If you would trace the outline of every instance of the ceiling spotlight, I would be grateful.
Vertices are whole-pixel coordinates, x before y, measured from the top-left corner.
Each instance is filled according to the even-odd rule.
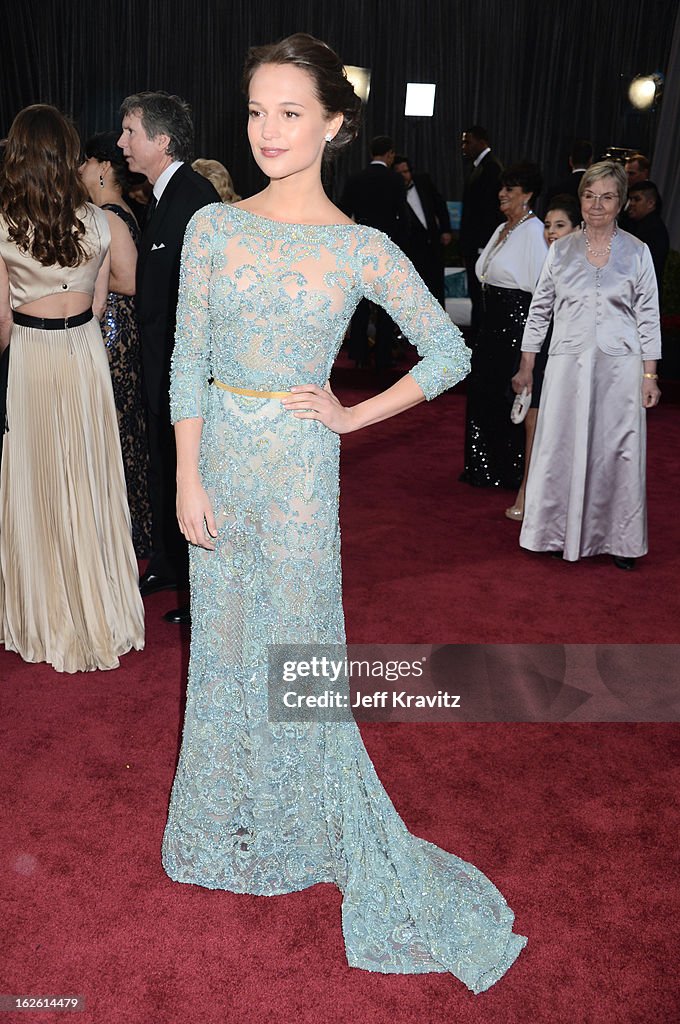
[[[628,97],[632,106],[639,110],[650,110],[660,97],[663,86],[663,76],[658,71],[650,75],[638,75],[631,81],[628,91]]]
[[[366,68],[355,66],[349,66],[345,65],[344,69],[348,79],[352,86],[357,96],[366,104],[370,93],[371,75],[371,70]]]
[[[433,117],[433,112],[436,88],[436,84],[422,83],[415,83],[407,82],[405,109],[404,114],[408,116]]]

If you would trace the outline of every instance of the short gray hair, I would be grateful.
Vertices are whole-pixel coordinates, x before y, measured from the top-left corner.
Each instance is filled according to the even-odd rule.
[[[168,135],[169,141],[166,153],[174,159],[189,163],[193,156],[193,144],[194,132],[190,107],[181,97],[160,91],[155,92],[142,92],[128,96],[123,102],[120,109],[122,117],[136,115],[140,117],[145,133],[150,140],[161,134]]]
[[[628,181],[626,173],[622,165],[616,161],[605,160],[593,164],[587,168],[581,179],[578,190],[579,200],[582,196],[584,191],[590,188],[594,182],[610,176],[614,179],[620,202],[620,209],[626,203],[628,191]]]

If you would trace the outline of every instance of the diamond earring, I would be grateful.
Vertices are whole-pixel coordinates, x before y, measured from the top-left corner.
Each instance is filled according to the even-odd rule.
[[[327,135],[326,133],[325,140],[328,144],[329,143],[332,141],[333,136],[329,133]]]
[[[101,188],[104,188],[105,182],[104,184],[104,179],[102,174],[100,174],[99,177],[99,183]]]

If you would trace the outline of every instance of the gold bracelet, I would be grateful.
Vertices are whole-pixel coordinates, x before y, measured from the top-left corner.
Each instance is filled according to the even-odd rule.
[[[658,380],[658,374],[654,373],[649,373],[645,372],[644,374],[643,372],[643,378],[654,380]]]

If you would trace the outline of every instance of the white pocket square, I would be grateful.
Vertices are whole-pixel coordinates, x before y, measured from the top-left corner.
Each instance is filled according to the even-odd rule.
[[[153,243],[151,249],[151,251],[156,251],[165,248],[165,244],[161,242],[160,244]]]

